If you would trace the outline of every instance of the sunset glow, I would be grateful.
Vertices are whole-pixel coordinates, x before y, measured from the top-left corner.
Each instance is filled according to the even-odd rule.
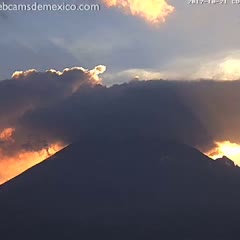
[[[1,133],[0,131],[0,141],[3,142],[14,141],[12,138],[12,136],[15,130],[14,128],[8,128],[4,129]]]
[[[144,18],[146,21],[154,24],[161,23],[165,22],[168,15],[169,15],[174,11],[174,7],[168,4],[167,1],[163,0],[103,0],[104,3],[109,7],[117,7],[122,9],[126,12],[131,14],[134,16],[138,16]]]
[[[32,151],[23,151],[11,157],[2,156],[1,148],[0,151],[0,159],[1,157],[0,166],[0,184],[2,184],[11,179],[15,177],[33,166],[43,161],[52,155],[59,151],[65,147],[63,144],[59,143],[54,143],[56,144],[52,144],[48,147],[36,152]]]
[[[222,142],[216,142],[217,147],[213,149],[205,154],[214,159],[220,158],[224,156],[225,156],[231,159],[236,165],[240,166],[240,145],[235,143],[233,143],[229,141],[226,141]]]
[[[235,80],[240,79],[240,60],[236,59],[229,59],[220,64],[220,68],[222,72],[222,78],[228,80]]]

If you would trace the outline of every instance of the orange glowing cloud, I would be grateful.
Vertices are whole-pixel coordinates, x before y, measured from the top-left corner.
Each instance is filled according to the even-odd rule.
[[[225,156],[231,159],[236,165],[240,166],[240,145],[236,143],[233,143],[229,141],[225,141],[223,142],[216,142],[216,146],[217,145],[214,149],[212,149],[208,152],[205,154],[208,155],[210,158],[215,159],[220,158],[224,156]]]
[[[55,143],[39,151],[33,152],[35,151],[21,151],[14,156],[9,157],[4,155],[0,148],[0,184],[2,184],[15,177],[33,166],[43,161],[65,147],[66,146],[61,143]]]
[[[13,128],[8,128],[4,129],[1,133],[0,131],[0,141],[4,142],[13,141],[14,141],[12,137],[14,132],[15,132],[15,129]]]
[[[102,79],[98,76],[106,71],[106,66],[102,65],[99,65],[94,68],[90,70],[82,67],[78,67],[66,68],[62,71],[58,71],[54,69],[47,70],[46,73],[51,73],[59,76],[63,76],[63,75],[72,71],[79,71],[85,73],[89,78],[90,79],[97,82],[98,83],[100,83]],[[19,79],[25,79],[31,76],[32,75],[40,73],[37,70],[33,69],[28,69],[30,70],[22,71],[16,71],[13,73],[11,78],[16,80]]]
[[[143,18],[144,19],[148,22],[155,24],[157,24],[165,22],[168,15],[169,15],[173,12],[175,8],[172,6],[168,4],[166,0],[103,0],[103,3],[105,3],[107,7],[115,7],[120,8],[134,16],[138,16]]]

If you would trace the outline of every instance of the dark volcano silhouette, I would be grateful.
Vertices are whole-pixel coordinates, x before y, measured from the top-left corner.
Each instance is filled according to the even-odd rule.
[[[240,210],[240,169],[233,165],[220,164],[210,159],[195,149],[182,144],[161,141],[156,139],[133,139],[122,140],[90,140],[80,141],[66,148],[41,164],[37,165],[4,185],[0,189],[0,235],[1,239],[42,240],[57,240],[70,239],[95,240],[100,239],[109,240],[158,239],[185,240],[205,239],[209,240],[222,239],[239,239],[240,235],[238,235]]]
[[[221,158],[216,159],[218,164],[220,164],[224,166],[228,166],[231,167],[235,166],[234,162],[226,156],[222,156]]]

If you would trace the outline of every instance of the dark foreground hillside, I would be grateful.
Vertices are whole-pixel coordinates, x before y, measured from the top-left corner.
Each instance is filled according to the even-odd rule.
[[[0,239],[7,240],[64,240],[78,239],[83,240],[124,240],[144,239],[169,240],[223,240],[240,239],[239,229],[240,211],[240,170],[225,159],[213,161],[195,149],[182,144],[161,142],[155,139],[130,139],[125,141],[117,140],[87,140],[71,145],[48,160],[36,166],[9,182],[0,187]]]

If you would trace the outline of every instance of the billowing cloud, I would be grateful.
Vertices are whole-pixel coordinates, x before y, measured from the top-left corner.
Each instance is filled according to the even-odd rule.
[[[35,70],[17,71],[13,74],[11,79],[0,82],[0,111],[1,115],[0,122],[0,183],[5,181],[34,165],[40,162],[67,145],[68,143],[51,134],[47,135],[43,135],[38,132],[32,132],[30,129],[22,128],[21,118],[28,112],[43,109],[49,106],[53,106],[65,100],[78,92],[80,88],[90,87],[91,88],[101,83],[101,78],[98,76],[106,70],[105,66],[100,65],[91,70],[88,70],[81,67],[77,67],[65,69],[62,72],[54,70],[49,70],[42,73]]]
[[[229,141],[235,143],[240,143],[239,132],[240,113],[238,104],[240,100],[240,81],[212,81],[208,80],[196,81],[175,81],[171,80],[139,81],[137,77],[131,82],[107,87],[100,83],[99,74],[105,71],[105,66],[98,66],[92,70],[87,70],[83,68],[70,68],[63,71],[49,70],[43,73],[32,70],[15,72],[11,79],[0,82],[0,109],[1,113],[0,124],[0,146],[1,152],[0,169],[9,169],[4,172],[14,173],[11,167],[19,166],[20,161],[22,167],[30,166],[38,162],[67,145],[78,140],[97,138],[101,141],[106,138],[123,139],[128,137],[165,139],[185,143],[206,152],[216,147],[216,142]],[[6,179],[5,175],[0,173],[1,179]],[[136,75],[142,75],[135,70]]]
[[[169,4],[168,4],[166,0],[101,0],[109,7],[116,7],[122,9],[126,12],[132,14],[133,16],[137,16],[141,17],[147,21],[154,24],[165,22],[167,17],[174,11],[174,7]]]

